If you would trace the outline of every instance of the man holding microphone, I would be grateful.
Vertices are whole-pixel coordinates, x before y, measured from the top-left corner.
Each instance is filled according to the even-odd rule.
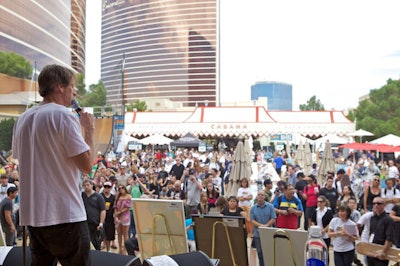
[[[43,68],[38,78],[39,92],[43,99],[42,103],[29,109],[19,117],[14,127],[13,136],[13,157],[19,160],[20,170],[20,224],[28,227],[30,235],[30,244],[32,265],[53,265],[57,260],[63,265],[91,265],[89,252],[90,248],[90,242],[85,210],[80,190],[80,178],[82,173],[87,175],[91,172],[94,159],[94,116],[75,107],[79,114],[74,114],[69,108],[76,95],[74,86],[75,76],[71,69],[58,65],[48,65]]]

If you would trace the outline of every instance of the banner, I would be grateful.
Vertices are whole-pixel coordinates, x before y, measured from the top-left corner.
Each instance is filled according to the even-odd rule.
[[[119,143],[121,140],[124,129],[125,124],[124,121],[124,116],[122,115],[114,115],[113,118],[113,149],[115,153]]]

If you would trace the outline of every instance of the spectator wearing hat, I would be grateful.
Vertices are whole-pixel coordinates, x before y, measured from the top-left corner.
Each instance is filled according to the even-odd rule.
[[[8,178],[5,174],[0,176],[0,184],[1,182],[0,189],[0,202],[7,197],[7,190],[11,187],[16,187],[15,184],[12,184],[8,182]]]
[[[14,246],[15,244],[16,232],[16,219],[15,215],[13,211],[13,202],[16,197],[17,197],[18,193],[18,188],[14,186],[8,188],[6,194],[7,192],[7,197],[3,199],[1,203],[0,204],[0,218],[1,226],[5,235],[6,239],[5,240],[7,246]]]
[[[128,179],[129,175],[126,172],[126,163],[122,163],[119,168],[119,170],[115,177],[118,181],[118,184],[126,187],[128,184]]]
[[[104,200],[105,204],[106,216],[105,218],[103,228],[104,226],[104,244],[107,252],[110,251],[110,247],[116,248],[116,247],[113,243],[115,239],[115,226],[113,214],[114,214],[114,208],[115,196],[111,193],[112,183],[108,181],[106,182],[105,182],[103,187],[103,191],[101,194]]]

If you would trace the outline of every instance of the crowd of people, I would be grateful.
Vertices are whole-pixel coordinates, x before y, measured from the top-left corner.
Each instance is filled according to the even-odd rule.
[[[316,225],[321,227],[323,239],[328,247],[333,247],[335,265],[350,265],[354,262],[358,265],[387,265],[388,261],[382,260],[389,247],[394,246],[400,247],[400,196],[398,170],[394,160],[388,160],[387,169],[380,167],[372,168],[381,170],[373,173],[371,180],[365,180],[363,192],[356,195],[353,191],[350,173],[358,170],[349,163],[344,167],[337,163],[337,173],[329,172],[320,184],[314,174],[305,174],[299,165],[288,164],[288,160],[283,159],[280,172],[280,179],[276,184],[276,190],[272,191],[274,183],[269,176],[263,176],[263,188],[257,192],[250,186],[255,182],[248,177],[241,177],[239,188],[236,195],[225,195],[232,166],[232,154],[227,151],[213,151],[201,153],[194,149],[179,149],[174,152],[145,150],[118,158],[109,159],[99,152],[91,173],[83,176],[82,189],[82,196],[86,210],[90,239],[95,249],[108,251],[112,248],[119,249],[119,254],[137,254],[138,248],[135,238],[136,232],[131,201],[132,198],[144,198],[182,200],[185,206],[185,214],[187,218],[192,214],[238,216],[246,217],[246,230],[249,237],[253,238],[252,245],[258,252],[260,265],[264,264],[258,230],[259,226],[308,230],[309,226]],[[18,193],[18,170],[7,166],[1,178],[2,184],[2,199],[6,199],[0,205],[1,223],[9,245],[15,245],[15,233],[18,224],[14,218],[15,227],[8,225],[5,214],[17,213],[18,208],[12,208]],[[374,258],[366,257],[363,262],[357,259],[354,243],[356,239],[384,245],[381,253]]]
[[[94,181],[98,192],[103,193],[109,189],[111,194],[118,195],[118,191],[123,188],[130,197],[145,197],[157,199],[179,199],[184,201],[186,217],[192,214],[218,214],[230,216],[242,216],[246,218],[246,229],[249,237],[253,237],[252,246],[258,251],[260,264],[262,265],[262,251],[258,231],[260,226],[308,230],[309,226],[316,225],[321,227],[323,238],[328,247],[333,246],[335,265],[367,264],[372,265],[386,265],[389,261],[382,260],[389,246],[398,245],[400,218],[399,208],[400,198],[398,176],[384,174],[394,172],[395,160],[389,160],[385,171],[386,162],[376,167],[372,157],[364,158],[366,154],[361,155],[360,159],[369,163],[365,168],[371,169],[370,165],[373,161],[375,171],[369,180],[363,180],[363,190],[359,193],[354,193],[352,180],[356,178],[356,171],[363,171],[360,161],[354,165],[347,163],[345,168],[340,160],[336,172],[329,172],[320,183],[315,172],[306,175],[299,165],[290,164],[283,156],[275,155],[282,158],[280,173],[280,179],[276,184],[276,190],[272,191],[274,183],[269,176],[263,176],[263,188],[255,194],[251,186],[254,181],[242,176],[237,194],[226,197],[227,186],[232,165],[232,155],[227,151],[215,151],[200,153],[196,150],[180,149],[174,152],[148,150],[130,154],[122,159],[107,160],[101,153],[98,157],[93,173],[87,177]],[[365,258],[363,262],[357,259],[355,248],[355,240],[367,233],[368,242],[386,244],[381,254],[374,258]],[[380,223],[372,229],[369,225],[371,218],[385,216],[385,227]],[[135,232],[133,217],[131,208],[130,223],[127,236],[123,234],[129,240]],[[376,229],[386,228],[383,233]]]

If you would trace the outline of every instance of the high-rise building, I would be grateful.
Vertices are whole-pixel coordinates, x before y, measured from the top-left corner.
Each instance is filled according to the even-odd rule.
[[[260,97],[268,97],[268,110],[277,110],[292,111],[292,85],[290,84],[278,82],[270,82],[264,81],[262,82],[258,82],[251,86],[251,100],[256,100]]]
[[[86,0],[60,0],[56,1],[38,0],[34,1],[20,0],[3,0],[0,4],[0,50],[19,54],[25,57],[33,66],[35,63],[39,70],[48,64],[58,64],[71,67],[79,73],[85,73],[85,18]]]
[[[121,0],[113,1],[103,0],[102,29],[101,79],[105,85],[107,92],[107,102],[114,106],[133,102],[139,99],[158,99],[162,98],[180,102],[185,106],[194,106],[201,103],[206,103],[210,106],[218,105],[217,59],[218,55],[218,15],[217,0],[150,0],[146,1],[130,0]]]

